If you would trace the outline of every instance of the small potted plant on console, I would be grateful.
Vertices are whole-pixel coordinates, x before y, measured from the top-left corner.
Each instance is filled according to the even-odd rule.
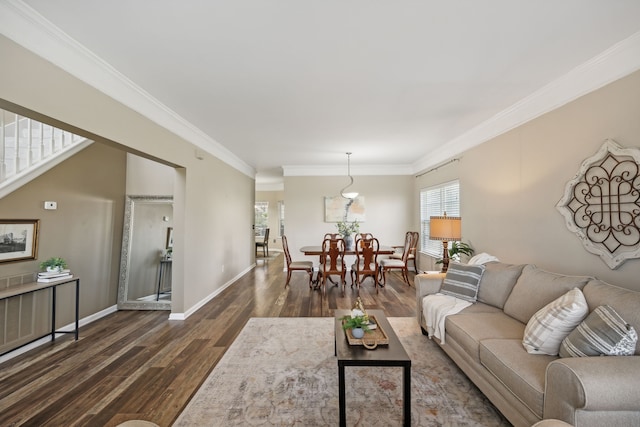
[[[40,268],[49,272],[54,272],[58,273],[67,268],[67,263],[63,258],[59,257],[52,257],[40,263]]]

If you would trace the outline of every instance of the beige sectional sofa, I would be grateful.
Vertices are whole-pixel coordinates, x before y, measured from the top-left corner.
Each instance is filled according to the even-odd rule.
[[[499,262],[486,263],[478,290],[477,301],[457,314],[446,316],[444,343],[440,346],[514,426],[530,426],[543,419],[559,419],[576,426],[640,426],[640,344],[636,344],[634,356],[561,357],[527,353],[522,342],[527,322],[537,311],[576,287],[582,290],[590,312],[600,305],[610,305],[629,324],[640,332],[640,293],[617,287],[589,277],[560,275],[542,270],[533,265],[512,265]],[[440,291],[445,274],[418,274],[415,279],[418,321],[426,334],[427,327],[423,313],[423,297]]]

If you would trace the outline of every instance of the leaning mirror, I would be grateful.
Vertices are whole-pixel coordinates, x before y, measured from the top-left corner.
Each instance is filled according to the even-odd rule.
[[[118,309],[143,310],[171,310],[171,297],[172,237],[173,200],[172,196],[127,196],[125,207],[121,261],[118,294]]]

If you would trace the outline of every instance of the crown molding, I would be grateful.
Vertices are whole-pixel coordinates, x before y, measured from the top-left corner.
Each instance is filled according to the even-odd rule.
[[[174,133],[187,141],[208,152],[235,169],[253,178],[255,177],[255,170],[219,143],[160,102],[92,52],[69,36],[26,4],[19,0],[5,0],[0,3],[0,31],[3,35],[110,97],[118,101],[152,121]]]
[[[347,172],[344,165],[292,165],[288,166],[283,166],[283,176],[346,176]],[[351,176],[380,176],[403,175],[413,175],[413,170],[411,165],[365,165],[355,166],[351,165]]]
[[[421,158],[413,166],[414,173],[418,173],[443,162],[542,115],[558,108],[582,96],[630,74],[640,69],[640,31],[617,43],[608,49],[518,102],[456,138],[440,145],[437,151]]]

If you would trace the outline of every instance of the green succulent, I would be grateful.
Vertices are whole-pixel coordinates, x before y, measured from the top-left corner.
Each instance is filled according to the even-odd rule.
[[[347,315],[341,318],[342,322],[342,327],[345,331],[347,329],[362,328],[366,332],[370,332],[370,328],[368,326],[369,320],[363,316],[358,316],[352,317],[351,315]]]
[[[40,263],[40,268],[44,270],[49,267],[58,267],[62,269],[67,268],[67,264],[65,260],[63,258],[59,257],[52,257]]]

